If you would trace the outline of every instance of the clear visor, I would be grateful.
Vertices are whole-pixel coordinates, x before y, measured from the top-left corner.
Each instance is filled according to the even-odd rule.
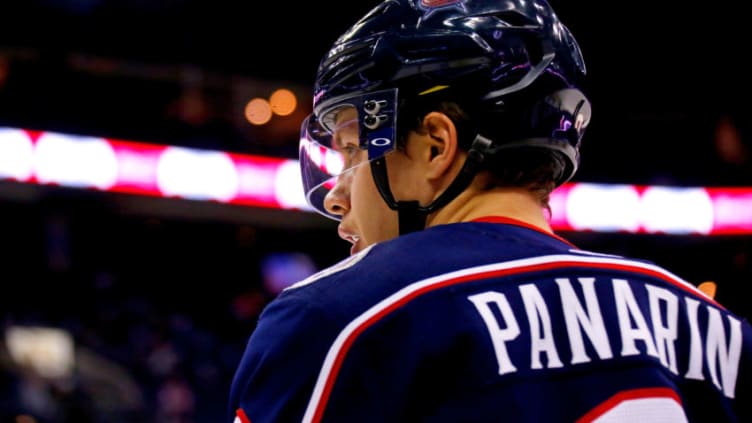
[[[346,176],[358,167],[380,158],[394,149],[396,142],[396,109],[397,89],[335,99],[316,107],[315,111],[304,120],[301,129],[299,152],[301,175],[307,203],[320,213],[332,219],[339,220],[340,216],[326,209],[325,200],[327,196],[339,182],[344,183]]]

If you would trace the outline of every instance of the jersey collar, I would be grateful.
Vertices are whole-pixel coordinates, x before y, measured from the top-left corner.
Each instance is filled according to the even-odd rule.
[[[471,220],[475,222],[496,223],[514,225],[524,227],[554,238],[576,249],[580,249],[567,240],[555,234],[545,231],[538,227],[517,219],[499,216],[484,216]]]

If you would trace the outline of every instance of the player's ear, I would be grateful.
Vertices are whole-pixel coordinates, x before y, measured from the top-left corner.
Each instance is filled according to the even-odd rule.
[[[457,131],[453,121],[445,113],[435,112],[430,112],[423,118],[423,126],[428,136],[427,141],[429,145],[428,162],[428,178],[439,178],[449,170],[457,157],[458,147]]]

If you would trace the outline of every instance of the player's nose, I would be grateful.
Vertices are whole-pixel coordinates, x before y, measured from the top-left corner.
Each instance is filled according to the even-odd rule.
[[[335,185],[326,195],[324,199],[324,207],[328,213],[338,216],[344,216],[350,209],[349,179],[349,174],[345,173],[337,177]]]

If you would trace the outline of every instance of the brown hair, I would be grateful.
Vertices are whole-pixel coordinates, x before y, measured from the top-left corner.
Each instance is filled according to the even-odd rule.
[[[525,188],[537,197],[542,206],[548,210],[550,195],[556,185],[556,180],[564,165],[564,159],[556,152],[545,148],[527,147],[520,147],[499,150],[496,154],[487,157],[482,167],[492,175],[488,189],[496,187],[508,187]],[[460,148],[468,151],[473,140],[478,133],[487,134],[488,130],[481,132],[481,128],[493,126],[492,133],[503,132],[504,128],[499,128],[498,112],[485,112],[463,107],[456,101],[443,99],[432,101],[404,101],[400,105],[398,132],[398,149],[404,149],[409,132],[421,132],[423,119],[429,112],[436,111],[447,115],[456,126]]]

